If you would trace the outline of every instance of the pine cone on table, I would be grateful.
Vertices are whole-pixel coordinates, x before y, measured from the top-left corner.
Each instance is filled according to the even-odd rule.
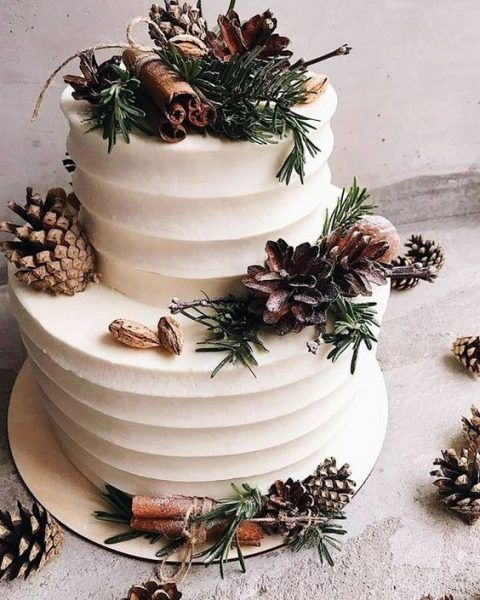
[[[424,242],[422,235],[412,235],[406,245],[409,249],[406,256],[411,258],[414,263],[420,263],[424,266],[432,266],[439,270],[442,268],[445,262],[445,254],[443,248],[437,244],[432,240],[425,240]]]
[[[335,230],[324,239],[321,244],[322,254],[326,258],[334,263],[333,281],[345,297],[366,296],[372,296],[372,284],[383,285],[388,281],[381,265],[378,261],[385,253],[388,248],[388,243],[384,241],[374,241],[371,236],[364,234],[354,226],[345,233],[340,229]]]
[[[480,377],[480,336],[463,336],[456,339],[452,346],[452,351],[456,358],[460,362],[477,377]]]
[[[164,35],[164,38],[158,33],[157,29],[150,25],[150,35],[157,46],[163,47],[166,41],[170,41],[177,36],[188,35],[203,41],[206,39],[207,33],[206,20],[201,16],[200,9],[180,0],[165,0],[165,8],[157,4],[153,4],[150,10],[149,17],[158,27]]]
[[[176,584],[170,583],[162,584],[154,580],[151,580],[143,584],[132,586],[125,600],[180,600],[182,593],[178,591]]]
[[[300,481],[289,478],[285,482],[278,480],[270,487],[265,506],[265,516],[278,519],[278,523],[273,529],[277,532],[283,534],[291,532],[297,529],[303,525],[297,522],[289,522],[287,519],[300,516],[315,516],[320,514],[315,505],[315,500],[313,495],[304,484]]]
[[[454,600],[454,598],[452,594],[447,594],[437,599],[438,600]],[[422,596],[420,600],[436,600],[432,595],[429,594],[427,595]]]
[[[412,277],[406,277],[402,279],[391,278],[391,287],[401,291],[414,288],[419,284],[420,280],[418,278],[410,276]],[[391,264],[393,267],[398,266],[410,266],[414,264],[412,259],[408,257],[400,256],[392,261]]]
[[[0,579],[13,579],[21,577],[27,578],[35,571],[41,568],[53,559],[60,553],[63,542],[63,532],[49,513],[35,502],[30,510],[18,503],[18,508],[16,512],[0,511]]]
[[[304,484],[307,489],[313,496],[315,505],[325,513],[330,513],[341,512],[350,501],[355,493],[356,488],[356,484],[351,478],[351,470],[349,465],[345,464],[338,469],[335,458],[329,457],[322,464],[318,466],[314,474],[304,480]]]
[[[440,494],[448,509],[456,512],[471,525],[480,518],[480,453],[463,449],[459,456],[453,448],[442,452],[442,457],[435,460],[433,464],[439,468],[432,471],[431,475],[438,478],[434,483],[438,488]]]
[[[284,335],[292,331],[299,332],[306,326],[313,325],[323,328],[326,323],[326,312],[331,303],[338,295],[332,280],[332,264],[320,255],[319,248],[308,243],[302,244],[294,249],[281,238],[277,242],[269,241],[266,246],[267,259],[264,267],[258,265],[249,267],[247,275],[243,277],[243,282],[256,298],[251,306],[252,312],[260,314],[265,324],[273,326],[279,335]]]
[[[89,282],[97,281],[98,276],[95,272],[95,258],[93,249],[78,219],[78,202],[73,195],[68,196],[62,188],[53,188],[47,194],[44,202],[39,195],[33,193],[32,188],[27,188],[26,205],[22,207],[12,201],[7,205],[12,211],[23,218],[28,224],[22,226],[6,222],[0,222],[0,231],[9,233],[17,237],[19,241],[9,242],[0,242],[0,249],[9,261],[19,269],[15,274],[17,278],[36,289],[55,295],[63,294],[70,295],[84,291]]]
[[[288,38],[274,33],[277,27],[277,21],[269,10],[254,16],[242,24],[238,15],[234,10],[229,10],[226,15],[220,15],[218,19],[219,34],[209,31],[207,35],[207,40],[215,57],[227,62],[234,56],[240,55],[258,48],[262,48],[257,58],[268,60],[279,56],[290,57],[293,53],[287,49],[290,42]]]
[[[480,451],[480,410],[474,405],[472,405],[471,410],[472,415],[470,418],[464,417],[462,418],[463,432],[464,437],[469,447],[474,451]]]

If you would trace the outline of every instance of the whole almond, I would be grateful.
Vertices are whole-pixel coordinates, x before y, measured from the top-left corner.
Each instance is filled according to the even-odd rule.
[[[115,339],[123,344],[133,348],[144,349],[158,347],[160,344],[158,337],[155,332],[143,325],[137,322],[125,319],[118,319],[109,324],[109,329]]]
[[[167,316],[160,319],[158,325],[158,337],[162,347],[169,352],[177,355],[181,355],[184,345],[184,335],[180,325],[172,316]]]

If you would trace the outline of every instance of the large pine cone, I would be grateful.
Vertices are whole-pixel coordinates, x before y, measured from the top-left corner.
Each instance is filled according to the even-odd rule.
[[[35,503],[30,510],[18,503],[18,510],[14,513],[0,511],[0,579],[14,579],[20,577],[28,578],[32,573],[42,567],[56,557],[60,553],[63,542],[63,533],[54,519],[39,505]]]
[[[80,53],[80,70],[84,76],[74,75],[66,75],[63,81],[74,89],[72,95],[75,100],[86,100],[91,103],[95,103],[99,101],[100,94],[106,87],[111,85],[118,80],[118,74],[115,73],[115,67],[119,66],[121,62],[121,56],[114,56],[106,61],[98,65],[94,52],[90,50]]]
[[[456,339],[452,346],[452,351],[458,361],[468,369],[475,377],[480,377],[480,336],[463,336]]]
[[[267,259],[264,267],[258,265],[249,267],[247,275],[243,279],[243,283],[258,299],[252,303],[252,311],[260,313],[264,323],[275,327],[277,333],[283,335],[292,331],[299,332],[306,326],[313,325],[323,328],[326,322],[326,311],[338,294],[332,280],[332,264],[321,256],[319,248],[308,243],[302,244],[294,249],[281,238],[277,242],[269,241],[266,246]]]
[[[179,0],[165,0],[165,9],[157,4],[153,4],[150,10],[150,19],[156,24],[163,34],[163,38],[156,29],[150,25],[150,34],[156,45],[163,47],[166,41],[170,41],[177,36],[189,35],[202,41],[206,40],[207,32],[207,28],[205,20],[201,15],[198,8]]]
[[[371,284],[384,285],[387,281],[384,270],[378,261],[385,253],[388,248],[388,243],[384,241],[373,241],[371,236],[365,235],[354,226],[344,234],[340,228],[331,233],[321,244],[322,252],[326,258],[334,262],[333,279],[341,294],[347,297],[364,296],[372,296]]]
[[[453,448],[442,452],[442,457],[435,460],[433,464],[439,467],[430,473],[438,479],[434,483],[439,489],[439,493],[449,509],[456,512],[470,524],[474,522],[480,518],[480,454],[463,449],[459,456]]]
[[[325,513],[340,512],[349,503],[355,492],[356,488],[356,484],[351,478],[351,470],[349,465],[345,464],[338,469],[335,458],[331,457],[326,459],[322,464],[318,466],[315,473],[304,481],[304,485],[314,498],[315,505]]]
[[[62,188],[53,188],[47,194],[45,201],[30,188],[27,188],[26,205],[22,207],[11,201],[7,206],[28,223],[22,226],[6,222],[0,222],[0,230],[15,235],[19,241],[0,243],[0,249],[11,262],[19,269],[15,274],[20,280],[36,289],[55,295],[63,294],[70,295],[84,291],[89,282],[97,280],[94,251],[78,219],[78,204],[74,206],[76,200],[72,194],[69,198]]]
[[[132,586],[125,600],[180,600],[182,593],[178,591],[176,584],[172,583],[162,584],[154,580],[151,580],[143,584]]]
[[[278,519],[278,524],[273,529],[277,532],[283,534],[287,533],[302,527],[301,523],[288,521],[289,518],[301,516],[316,516],[318,513],[313,495],[301,481],[289,479],[284,482],[279,480],[274,483],[269,490],[267,500],[265,506],[265,516]]]
[[[257,57],[265,60],[280,56],[289,57],[293,54],[287,48],[291,40],[275,33],[277,21],[268,9],[262,14],[258,14],[242,24],[238,15],[234,10],[229,10],[226,15],[220,15],[218,19],[219,34],[208,32],[207,39],[215,56],[220,59],[226,61],[230,60],[233,56],[240,55],[257,48],[263,48]]]

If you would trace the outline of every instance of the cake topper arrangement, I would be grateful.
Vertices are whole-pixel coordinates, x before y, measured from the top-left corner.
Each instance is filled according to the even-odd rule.
[[[68,57],[48,79],[37,103],[33,119],[37,117],[46,90],[60,70],[75,58],[79,57],[81,75],[68,75],[63,79],[73,88],[72,97],[89,103],[90,113],[86,120],[92,130],[100,130],[111,152],[120,135],[128,144],[133,128],[171,143],[182,142],[191,132],[204,132],[235,140],[246,140],[259,144],[273,144],[291,134],[293,147],[277,174],[279,180],[288,184],[295,173],[303,182],[307,155],[314,156],[321,150],[310,138],[317,122],[297,111],[295,106],[311,102],[325,91],[328,82],[326,76],[314,76],[308,68],[331,57],[349,54],[351,49],[346,43],[334,51],[314,59],[292,61],[288,38],[276,33],[277,21],[269,9],[242,22],[235,9],[235,0],[231,1],[226,14],[218,16],[217,27],[209,27],[203,15],[201,1],[194,5],[174,0],[165,0],[165,7],[153,5],[148,16],[135,18],[127,28],[127,43],[97,45]],[[140,23],[147,23],[152,43],[151,47],[142,45],[133,37],[133,28]],[[95,54],[96,50],[121,48],[124,52],[98,64]]]

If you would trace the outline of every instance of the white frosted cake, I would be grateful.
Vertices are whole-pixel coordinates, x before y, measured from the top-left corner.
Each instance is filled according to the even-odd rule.
[[[327,162],[334,146],[330,122],[338,102],[332,85],[313,103],[297,107],[300,113],[318,120],[311,137],[321,151],[307,161],[305,183],[294,179],[287,187],[274,178],[292,144],[290,136],[275,144],[263,145],[211,136],[190,135],[182,144],[168,145],[137,131],[131,134],[130,144],[118,143],[113,153],[108,155],[100,132],[85,133],[88,104],[71,99],[71,88],[65,89],[61,104],[70,126],[67,150],[76,164],[72,187],[82,206],[81,217],[97,255],[101,282],[72,297],[42,295],[11,276],[10,285],[13,308],[56,435],[65,453],[84,475],[101,488],[106,482],[132,494],[182,494],[220,498],[228,494],[231,481],[248,482],[265,490],[275,479],[306,477],[327,455],[351,462],[355,478],[361,483],[371,470],[380,449],[386,425],[386,394],[374,351],[361,350],[355,375],[350,372],[351,350],[334,363],[326,358],[332,347],[324,343],[316,355],[307,353],[305,344],[316,336],[312,328],[282,338],[268,332],[263,337],[270,352],[257,354],[256,378],[239,365],[228,365],[213,380],[210,376],[219,356],[194,352],[202,333],[198,325],[180,316],[186,340],[182,356],[171,356],[156,349],[137,351],[117,343],[108,333],[109,323],[122,316],[154,327],[173,297],[190,298],[239,292],[246,266],[263,263],[266,240],[283,238],[293,245],[318,239],[326,213],[335,207],[341,190],[333,185]],[[374,286],[373,300],[377,302],[378,318],[383,315],[390,288]]]

